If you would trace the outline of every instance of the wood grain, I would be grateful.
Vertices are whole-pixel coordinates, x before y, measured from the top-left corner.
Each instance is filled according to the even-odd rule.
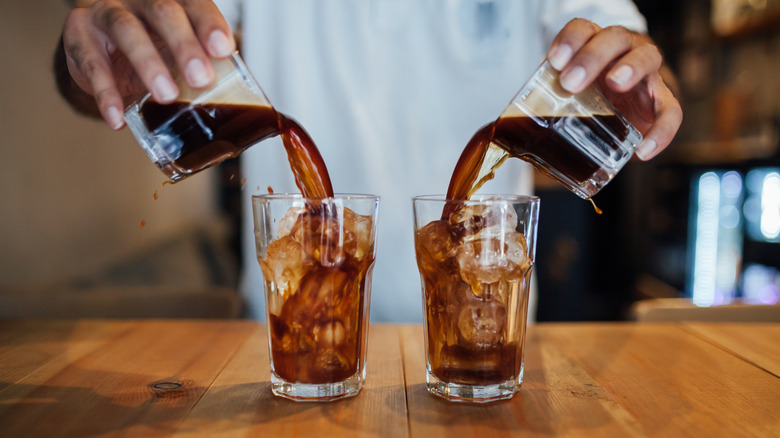
[[[240,437],[245,436],[336,436],[343,437],[372,436],[403,437],[408,435],[403,375],[398,333],[395,327],[376,325],[370,327],[368,348],[367,377],[366,383],[360,394],[353,398],[327,403],[299,403],[276,397],[271,393],[269,377],[270,373],[266,329],[259,326],[181,426],[176,436]]]
[[[771,373],[776,377],[780,377],[780,324],[765,324],[693,323],[689,323],[685,325],[692,331],[713,343]]]
[[[604,390],[628,413],[644,436],[775,436],[780,424],[780,382],[777,378],[691,334],[676,324],[557,324],[537,327],[543,341],[563,351],[569,360],[581,367],[596,383],[599,391]],[[604,421],[611,421],[610,416],[603,416]],[[590,412],[590,416],[596,417],[599,412]]]
[[[520,392],[510,401],[481,406],[452,404],[426,393],[422,332],[419,327],[402,329],[403,335],[411,436],[448,436],[455,426],[462,436],[508,435],[519,433],[529,436],[774,436],[780,424],[780,380],[674,325],[540,324],[530,327],[526,347],[524,382]]]
[[[371,325],[368,346],[367,384],[357,397],[330,403],[296,403],[271,395],[266,326],[247,321],[140,320],[24,321],[0,321],[0,437],[97,437],[112,436],[147,437],[352,436],[387,437],[486,437],[501,436],[560,437],[646,436],[775,437],[780,429],[780,324],[710,323],[600,323],[538,324],[528,328],[523,387],[512,400],[484,405],[451,403],[432,396],[426,390],[423,330],[420,326]]]
[[[458,404],[444,401],[426,392],[425,377],[424,340],[420,327],[404,329],[403,334],[408,396],[412,436],[450,436],[455,425],[459,435],[476,437],[491,436],[508,436],[520,433],[524,436],[564,436],[570,433],[580,436],[624,436],[636,433],[637,424],[615,401],[607,391],[602,388],[575,362],[568,360],[564,352],[540,338],[539,331],[535,325],[529,329],[525,355],[524,380],[520,391],[512,400],[483,405]]]
[[[41,385],[72,362],[102,346],[128,330],[131,324],[119,322],[110,324],[94,321],[30,321],[0,321],[0,414],[15,403],[21,402],[26,395]]]
[[[12,437],[76,436],[87,437],[118,433],[140,436],[168,436],[186,416],[255,325],[250,323],[145,321],[131,324],[127,331],[80,357],[75,357],[60,370],[44,380],[5,410],[0,417],[0,435]],[[170,382],[182,385],[177,391],[155,392],[149,386],[159,382]],[[107,323],[110,330],[113,323]]]

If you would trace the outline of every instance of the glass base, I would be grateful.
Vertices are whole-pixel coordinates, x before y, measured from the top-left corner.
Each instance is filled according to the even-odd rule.
[[[356,374],[349,378],[341,382],[316,384],[296,383],[289,382],[279,377],[272,371],[271,376],[272,391],[274,395],[296,401],[301,402],[325,402],[338,400],[358,395],[363,386],[365,379],[365,372]]]
[[[519,391],[522,381],[522,369],[517,379],[511,379],[497,384],[487,385],[471,385],[451,383],[445,382],[439,379],[428,370],[426,378],[428,392],[449,401],[475,403],[487,403],[502,400],[510,399]]]

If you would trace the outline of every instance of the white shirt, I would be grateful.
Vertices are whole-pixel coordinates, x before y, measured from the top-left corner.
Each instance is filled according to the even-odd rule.
[[[573,17],[587,18],[602,26],[617,24],[645,32],[646,22],[629,0],[249,0],[240,5],[234,0],[216,1],[228,20],[235,23],[241,11],[242,56],[276,109],[298,120],[314,139],[328,167],[335,192],[375,194],[381,196],[378,229],[377,254],[371,299],[371,321],[419,322],[423,318],[420,280],[414,256],[411,196],[425,194],[444,194],[459,155],[474,131],[497,117],[533,70],[539,65],[554,36]],[[248,303],[250,318],[265,319],[263,281],[256,257],[250,195],[266,192],[268,185],[277,193],[297,191],[281,141],[276,137],[252,147],[242,155],[244,225],[242,291]],[[532,174],[523,162],[513,159],[504,164],[480,193],[532,194]]]

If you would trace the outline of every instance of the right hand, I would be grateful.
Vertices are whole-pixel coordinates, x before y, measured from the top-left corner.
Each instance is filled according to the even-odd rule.
[[[641,131],[644,137],[636,151],[636,156],[642,160],[650,160],[668,146],[681,126],[683,115],[680,103],[663,77],[673,79],[671,72],[665,65],[660,51],[648,36],[632,32],[619,26],[601,27],[592,22],[582,19],[573,19],[562,29],[553,42],[547,57],[553,67],[561,71],[560,82],[563,88],[572,93],[579,93],[590,83],[603,77],[604,86],[601,90],[620,112]]]
[[[175,64],[189,86],[198,89],[207,87],[214,80],[214,70],[209,58],[226,58],[235,51],[235,41],[227,23],[214,3],[208,0],[98,0],[91,7],[73,9],[65,20],[62,37],[69,72],[74,82],[83,90],[94,97],[102,117],[112,129],[118,130],[124,126],[123,117],[124,99],[150,91],[154,99],[163,103],[173,101],[179,92],[165,61]]]

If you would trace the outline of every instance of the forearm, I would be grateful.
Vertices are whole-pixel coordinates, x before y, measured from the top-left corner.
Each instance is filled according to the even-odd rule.
[[[94,97],[85,92],[76,84],[71,75],[68,68],[66,54],[64,48],[63,38],[61,37],[55,51],[53,59],[53,68],[57,89],[66,102],[78,112],[93,117],[100,118],[101,116]],[[96,0],[66,0],[65,2],[72,8],[81,7],[90,7]]]

